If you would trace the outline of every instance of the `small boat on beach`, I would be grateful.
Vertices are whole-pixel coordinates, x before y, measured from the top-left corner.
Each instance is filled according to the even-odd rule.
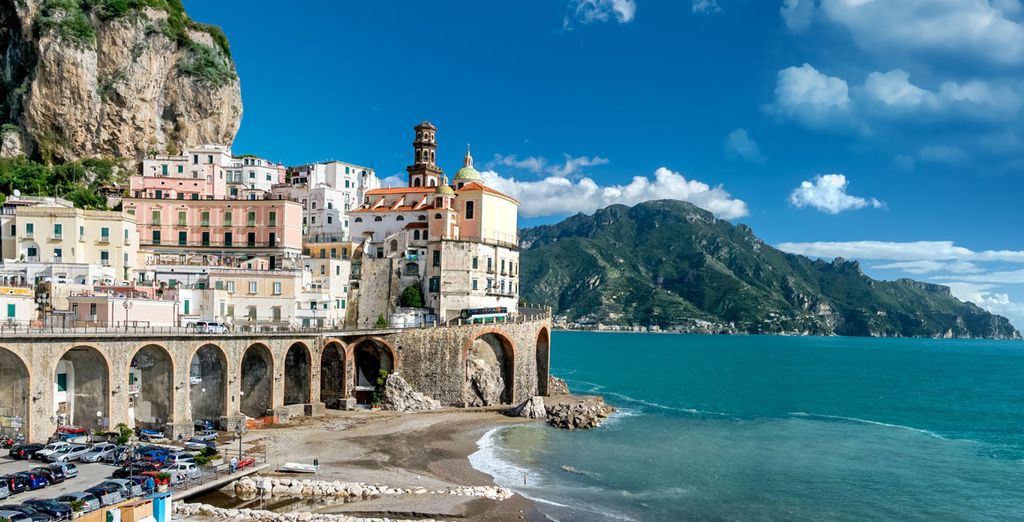
[[[281,466],[281,471],[300,473],[316,473],[319,469],[319,464],[308,464],[289,462]]]

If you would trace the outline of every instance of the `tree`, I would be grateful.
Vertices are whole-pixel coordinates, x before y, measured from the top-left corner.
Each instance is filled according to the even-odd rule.
[[[128,443],[134,431],[124,423],[120,423],[116,425],[117,433],[116,443],[122,445]]]
[[[401,306],[406,307],[420,308],[423,307],[423,298],[422,291],[419,285],[411,285],[403,291],[400,297],[400,302]]]

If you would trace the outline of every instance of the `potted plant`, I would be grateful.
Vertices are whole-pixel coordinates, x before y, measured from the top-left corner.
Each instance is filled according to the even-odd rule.
[[[84,514],[85,501],[75,499],[69,502],[69,506],[72,511],[72,518],[78,518]]]
[[[155,475],[154,480],[157,487],[157,491],[162,492],[166,492],[170,484],[171,475],[167,472],[160,472]]]
[[[376,380],[375,387],[371,400],[371,406],[372,410],[376,411],[380,410],[382,406],[382,402],[387,381],[389,375],[388,371],[381,369]]]

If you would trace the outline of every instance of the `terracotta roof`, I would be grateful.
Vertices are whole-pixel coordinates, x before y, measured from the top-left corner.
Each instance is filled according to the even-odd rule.
[[[398,188],[388,188],[374,189],[370,190],[365,193],[367,195],[390,194],[422,193],[433,193],[436,187],[402,187]]]
[[[425,222],[412,222],[414,223],[410,223],[405,226],[406,229],[410,229],[427,228],[428,224]]]
[[[370,213],[375,212],[379,213],[396,212],[411,212],[419,210],[411,205],[405,205],[396,208],[392,208],[387,206],[382,206],[375,208],[359,208],[350,210],[350,213]]]
[[[482,184],[478,182],[472,182],[466,184],[460,189],[456,192],[468,191],[472,191],[479,190],[501,196],[511,200],[518,204],[520,202],[515,198],[514,198],[494,189]]]

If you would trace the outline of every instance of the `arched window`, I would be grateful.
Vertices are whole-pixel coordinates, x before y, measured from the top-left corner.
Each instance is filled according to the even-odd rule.
[[[404,216],[400,215],[396,217],[396,221],[403,221],[405,220]]]
[[[382,217],[380,216],[376,216],[374,219],[375,222],[379,222],[383,221]]]
[[[363,221],[361,217],[357,217],[355,220],[356,223],[361,223]]]
[[[440,219],[442,218],[442,214],[438,213],[434,215],[435,219]]]
[[[419,275],[419,271],[418,264],[414,262],[410,262],[405,264],[403,272],[405,276],[414,276]]]
[[[418,221],[425,221],[427,220],[427,216],[425,215],[419,215],[418,217]]]
[[[415,178],[413,181],[413,187],[420,187],[421,185],[421,179],[419,178]]]
[[[433,187],[436,186],[436,180],[433,178],[432,177],[429,181],[429,186]]]
[[[415,230],[413,236],[414,236],[414,240],[419,240],[420,238],[420,234],[419,230]]]
[[[398,243],[397,240],[391,240],[389,247],[390,251],[393,252],[397,251],[398,247]]]

